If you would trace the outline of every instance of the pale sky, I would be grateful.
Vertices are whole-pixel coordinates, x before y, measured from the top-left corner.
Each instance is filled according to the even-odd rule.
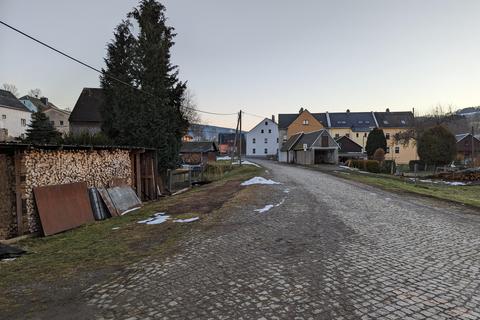
[[[297,112],[301,106],[313,112],[357,111],[410,110],[414,107],[424,113],[437,105],[463,107],[480,105],[480,1],[444,0],[391,1],[385,0],[333,0],[329,1],[311,0],[286,1],[274,0],[170,0],[165,2],[170,23],[178,34],[173,52],[173,62],[179,65],[181,80],[187,80],[200,109],[217,112],[235,112],[240,109],[269,117],[273,114]],[[0,19],[96,67],[103,68],[106,44],[112,37],[114,28],[138,1],[102,0],[67,1],[63,0],[0,0]],[[72,109],[83,87],[99,87],[98,74],[63,57],[0,25],[0,83],[14,83],[23,95],[31,88],[39,88],[57,106]],[[235,127],[235,117],[201,116],[207,124]],[[245,116],[244,129],[252,128],[260,119]]]

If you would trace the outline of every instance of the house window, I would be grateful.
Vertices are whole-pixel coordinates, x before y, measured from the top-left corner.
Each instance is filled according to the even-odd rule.
[[[367,133],[364,133],[364,137],[367,137]]]
[[[339,133],[335,134],[335,138],[339,138],[339,134],[337,134]]]
[[[264,143],[268,143],[268,138],[265,138],[264,141]]]
[[[359,138],[359,133],[356,133],[356,137]]]
[[[386,140],[389,140],[390,138],[390,133],[386,133],[385,136]]]
[[[61,121],[60,119],[60,125],[63,126],[64,125],[64,121]]]
[[[386,148],[386,152],[384,153],[388,153],[386,154],[390,153],[390,147],[387,146]]]
[[[304,121],[303,119],[303,125],[308,125],[309,123],[309,121],[305,119]]]
[[[270,129],[269,128],[268,133],[272,133],[272,130]]]
[[[6,115],[4,113],[2,116],[3,121],[4,120],[6,119]]]
[[[256,149],[254,147],[252,150],[253,155],[254,154],[256,153]]]
[[[344,135],[349,138],[351,136],[349,135],[351,134],[347,133]]]
[[[279,143],[279,138],[278,139],[277,137],[276,142]]]
[[[21,119],[21,126],[24,127],[26,126],[26,119]]]
[[[283,142],[286,142],[287,141],[287,137],[285,134],[283,137]]]
[[[265,122],[266,127],[268,124],[268,122]]]
[[[264,129],[261,129],[261,133],[264,133]]]
[[[266,154],[268,153],[268,149],[266,147],[264,150],[265,155]]]
[[[397,146],[395,148],[395,153],[398,154],[399,154],[400,150],[400,148],[401,147]]]
[[[256,139],[254,137],[252,140],[253,145],[254,144],[256,143]]]

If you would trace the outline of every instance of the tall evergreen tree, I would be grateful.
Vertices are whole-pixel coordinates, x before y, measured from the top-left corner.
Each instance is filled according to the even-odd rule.
[[[25,140],[30,143],[37,144],[55,144],[60,142],[61,137],[61,133],[55,129],[49,118],[48,118],[43,112],[39,111],[32,114],[32,120],[28,127]]]
[[[102,85],[107,96],[107,102],[103,112],[105,122],[103,128],[106,134],[116,142],[123,144],[135,145],[158,148],[159,169],[171,168],[176,165],[182,138],[188,128],[189,123],[183,111],[182,105],[186,84],[178,79],[178,67],[170,62],[170,50],[174,44],[173,40],[175,36],[174,29],[167,25],[164,6],[155,0],[141,0],[139,6],[128,14],[128,18],[135,20],[139,28],[139,33],[136,37],[131,34],[128,22],[124,22],[117,27],[114,40],[108,47],[107,66],[102,79]],[[130,89],[126,86],[117,82],[107,79],[107,74],[133,85],[142,91]]]
[[[374,128],[369,134],[367,140],[366,147],[365,147],[367,154],[369,158],[372,158],[376,150],[379,148],[383,149],[385,152],[387,147],[386,143],[386,139],[383,130],[378,128]]]

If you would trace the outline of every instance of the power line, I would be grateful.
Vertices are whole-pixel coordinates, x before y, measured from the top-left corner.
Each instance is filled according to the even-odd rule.
[[[148,92],[134,86],[115,77],[108,74],[104,73],[99,69],[92,66],[64,52],[51,46],[40,40],[0,20],[0,24],[1,24],[30,39],[69,59],[82,65],[96,72],[109,78],[122,84],[130,87],[153,97],[157,97],[153,94]],[[219,115],[223,116],[230,115],[235,115],[238,113],[219,113],[201,110],[185,106],[184,108],[194,111],[212,115]]]
[[[252,117],[257,117],[262,119],[269,118],[264,116],[263,116],[247,112],[243,111],[241,112],[247,115],[254,116]]]

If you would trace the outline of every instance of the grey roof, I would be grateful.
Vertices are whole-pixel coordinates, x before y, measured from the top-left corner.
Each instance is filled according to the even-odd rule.
[[[462,134],[456,134],[455,137],[457,142],[461,141],[462,140],[466,137],[470,135],[469,133],[464,133]]]
[[[284,129],[288,127],[299,115],[299,113],[295,113],[293,114],[279,114],[278,117],[278,125],[279,129]],[[325,113],[311,113],[313,117],[319,121],[324,127],[328,127],[326,115]]]
[[[330,127],[335,128],[352,128],[353,131],[368,132],[372,128],[376,126],[375,120],[371,112],[338,112],[336,113],[329,113],[328,115],[330,119]]]
[[[317,131],[308,133],[304,133],[301,137],[297,142],[293,148],[293,150],[303,150],[303,145],[306,144],[308,149],[309,148],[310,148],[313,143],[317,140],[319,135],[323,132],[323,130],[321,131]]]
[[[285,152],[291,150],[303,133],[298,133],[293,135],[292,135],[282,146],[280,151]]]
[[[180,153],[191,153],[210,152],[217,152],[218,148],[215,142],[184,142],[180,150]]]
[[[27,112],[31,112],[28,108],[21,103],[11,92],[4,90],[0,89],[0,107],[4,107],[12,109],[14,109]]]
[[[401,128],[406,127],[406,128],[414,126],[414,114],[410,111],[405,112],[375,112],[375,116],[377,120],[379,127],[392,128]]]
[[[363,148],[361,148],[363,147],[348,137],[346,136],[342,136],[335,139],[335,141],[339,144],[340,148],[339,152],[344,153],[350,153],[354,152],[357,153],[361,153]]]
[[[81,93],[70,115],[69,120],[71,122],[102,122],[101,109],[104,102],[105,104],[105,98],[104,94],[103,89],[97,88],[84,88]]]

